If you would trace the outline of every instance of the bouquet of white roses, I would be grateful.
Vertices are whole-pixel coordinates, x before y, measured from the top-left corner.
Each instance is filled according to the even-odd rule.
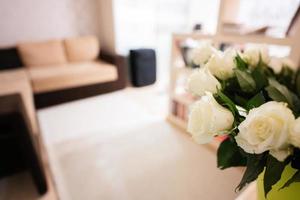
[[[264,190],[266,195],[280,178],[285,166],[290,165],[298,171],[285,183],[283,187],[289,186],[292,182],[300,182],[300,118],[298,118],[300,114],[300,74],[296,67],[286,58],[269,57],[266,47],[256,47],[248,48],[241,52],[229,49],[224,52],[219,51],[208,44],[203,44],[192,53],[194,63],[200,66],[188,79],[188,90],[199,98],[191,107],[188,124],[188,130],[196,142],[201,144],[210,142],[215,136],[224,135],[228,136],[220,145],[217,153],[218,159],[218,167],[222,169],[235,166],[247,166],[244,175],[237,189],[241,189],[248,183],[256,179],[265,169],[264,178]]]

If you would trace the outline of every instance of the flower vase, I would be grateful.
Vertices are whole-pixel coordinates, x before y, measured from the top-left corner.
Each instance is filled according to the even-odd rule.
[[[258,200],[296,200],[300,199],[300,183],[293,183],[288,187],[281,189],[280,189],[293,175],[296,171],[297,170],[293,169],[290,165],[287,165],[282,174],[281,178],[272,188],[268,194],[265,198],[264,191],[263,180],[264,172],[260,174],[257,180],[257,182]]]

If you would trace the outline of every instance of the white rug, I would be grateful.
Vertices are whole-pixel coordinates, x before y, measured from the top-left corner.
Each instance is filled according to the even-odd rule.
[[[81,200],[85,199],[92,200],[104,199],[109,200],[171,200],[226,199],[231,200],[236,197],[234,189],[241,177],[241,172],[235,169],[231,170],[221,171],[215,167],[216,162],[214,153],[202,146],[196,145],[189,136],[178,131],[164,121],[164,114],[160,115],[158,111],[168,106],[160,101],[164,98],[153,95],[141,91],[135,92],[127,90],[58,106],[39,111],[38,115],[46,144],[51,161],[51,165],[60,194],[63,199]]]

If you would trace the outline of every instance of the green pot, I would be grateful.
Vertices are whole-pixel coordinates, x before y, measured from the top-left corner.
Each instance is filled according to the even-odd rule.
[[[292,183],[290,186],[283,189],[279,190],[293,175],[296,171],[297,170],[293,169],[289,164],[284,170],[282,174],[281,178],[274,186],[273,184],[272,190],[268,193],[267,198],[265,198],[264,193],[263,180],[264,172],[260,174],[257,180],[258,194],[258,200],[299,200],[300,198],[300,183]]]

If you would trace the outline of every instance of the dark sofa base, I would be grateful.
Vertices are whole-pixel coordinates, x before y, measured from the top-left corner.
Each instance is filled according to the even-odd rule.
[[[111,92],[122,89],[126,87],[126,81],[127,69],[126,58],[116,55],[112,56],[103,52],[100,55],[100,59],[112,64],[117,67],[118,79],[115,81],[84,86],[79,87],[60,90],[51,92],[36,94],[34,95],[35,107],[38,108],[43,108],[67,102],[84,98]]]
[[[42,108],[59,104],[71,101],[89,97],[114,91],[122,89],[126,86],[122,84],[121,84],[117,81],[113,82],[108,82],[100,84],[90,85],[80,87],[61,90],[57,91],[38,94],[34,94],[35,107],[38,108]]]

